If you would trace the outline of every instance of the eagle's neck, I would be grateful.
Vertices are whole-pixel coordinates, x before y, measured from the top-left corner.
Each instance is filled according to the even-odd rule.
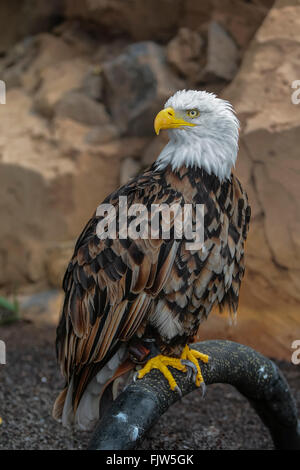
[[[238,150],[238,128],[226,129],[226,132],[213,132],[201,131],[199,127],[195,133],[195,128],[174,130],[169,131],[170,140],[158,157],[155,166],[159,171],[170,165],[174,172],[183,166],[194,168],[202,168],[209,174],[213,174],[221,180],[230,178],[231,171],[235,164]]]

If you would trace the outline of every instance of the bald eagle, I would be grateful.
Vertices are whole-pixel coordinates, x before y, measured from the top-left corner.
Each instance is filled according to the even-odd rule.
[[[120,197],[126,197],[128,206],[139,203],[145,206],[177,203],[181,207],[187,204],[192,208],[193,226],[198,203],[204,207],[203,242],[200,246],[187,249],[187,237],[178,238],[175,229],[175,218],[170,218],[170,237],[158,236],[145,238],[121,237],[118,224],[116,237],[100,238],[97,227],[104,216],[96,212],[87,224],[78,239],[63,281],[65,297],[56,340],[57,354],[66,383],[54,405],[53,415],[67,425],[74,423],[83,429],[92,428],[108,399],[114,397],[134,374],[140,379],[154,367],[160,370],[176,394],[180,391],[168,366],[184,371],[189,367],[193,368],[196,385],[204,385],[198,359],[207,363],[209,358],[188,346],[197,332],[202,321],[206,319],[214,306],[227,307],[234,316],[237,310],[240,286],[244,273],[244,246],[249,226],[250,210],[246,193],[232,170],[236,161],[238,149],[239,122],[230,103],[204,91],[182,90],[174,94],[155,118],[154,125],[157,134],[163,129],[168,129],[169,141],[152,166],[107,197],[104,202],[114,208],[116,218],[120,211]]]

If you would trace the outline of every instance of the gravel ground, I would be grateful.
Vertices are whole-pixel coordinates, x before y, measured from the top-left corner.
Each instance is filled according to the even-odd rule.
[[[7,365],[0,365],[0,416],[2,420],[0,427],[0,449],[86,449],[91,434],[85,432],[72,432],[65,429],[51,418],[51,409],[55,398],[63,383],[55,360],[54,347],[55,328],[38,327],[28,322],[21,322],[0,328],[0,338],[6,342],[7,354]],[[205,399],[201,398],[200,393],[194,392],[176,404],[163,416],[158,424],[153,428],[140,448],[145,449],[272,449],[272,443],[267,431],[243,397],[230,386],[217,384],[209,387]],[[300,409],[300,368],[281,361],[278,365],[286,376]]]

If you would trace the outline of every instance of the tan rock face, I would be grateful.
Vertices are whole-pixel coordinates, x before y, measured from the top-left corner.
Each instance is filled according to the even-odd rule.
[[[61,62],[43,68],[40,73],[41,85],[36,95],[35,94],[34,106],[35,110],[47,117],[52,117],[54,114],[54,108],[66,93],[71,89],[79,88],[87,69],[87,65],[86,61],[80,58],[70,60]]]
[[[207,57],[205,66],[201,73],[200,77],[202,81],[208,81],[211,79],[223,79],[229,81],[233,79],[237,71],[239,53],[236,44],[223,27],[214,21],[209,24],[207,42]]]
[[[54,66],[54,70],[61,68],[61,63],[70,61],[81,56],[81,49],[77,43],[69,43],[61,38],[48,33],[43,33],[35,36],[26,37],[8,50],[6,55],[0,63],[0,70],[1,78],[5,81],[7,88],[21,86],[29,93],[33,92],[39,87],[41,83],[51,78],[51,67]],[[49,71],[50,77],[47,76]]]
[[[63,12],[63,3],[59,0],[54,0],[50,2],[40,2],[37,0],[12,0],[12,1],[0,3],[0,19],[1,23],[0,32],[0,53],[4,52],[11,46],[21,38],[27,35],[31,35],[46,30],[55,24],[58,18]]]
[[[59,289],[62,287],[62,283],[65,272],[73,253],[74,249],[74,242],[62,242],[51,245],[48,246],[47,253],[44,255],[46,268],[47,278],[51,286]]]
[[[242,121],[241,148],[237,170],[248,190],[250,200],[254,209],[247,248],[247,268],[241,305],[241,318],[246,308],[248,324],[253,319],[260,327],[262,342],[264,337],[269,351],[276,356],[276,344],[280,342],[280,354],[288,358],[291,341],[300,335],[300,315],[299,306],[300,294],[299,275],[300,247],[299,243],[300,223],[300,187],[299,182],[300,160],[299,148],[300,138],[300,106],[292,103],[292,82],[300,76],[300,58],[299,54],[300,34],[300,3],[284,1],[276,3],[256,35],[254,40],[245,57],[238,75],[223,95],[233,103]]]
[[[26,94],[16,89],[7,93],[7,104],[0,107],[0,209],[1,213],[0,236],[0,256],[2,268],[0,275],[0,285],[21,285],[29,282],[41,284],[47,282],[46,263],[48,247],[63,240],[73,240],[79,233],[89,217],[106,195],[119,185],[119,174],[120,146],[94,147],[74,138],[82,128],[78,122],[74,133],[74,122],[65,123],[64,130],[57,138],[44,121],[31,113],[31,100]],[[86,127],[81,134],[85,135]]]
[[[168,141],[168,136],[166,132],[161,132],[159,136],[154,137],[149,144],[145,149],[144,154],[143,152],[142,163],[143,167],[147,167],[153,164]]]
[[[93,21],[111,35],[128,34],[134,41],[152,40],[167,41],[176,35],[177,30],[181,27],[186,27],[192,30],[197,30],[206,23],[212,20],[220,22],[231,35],[240,47],[246,47],[271,6],[273,0],[259,0],[250,3],[242,0],[203,0],[199,1],[191,0],[101,0],[66,0],[66,14],[69,19],[79,18],[88,21]]]
[[[181,12],[182,0],[154,0],[148,1],[132,0],[128,1],[118,0],[66,0],[66,15],[70,18],[81,18],[85,20],[92,20],[101,26],[105,30],[111,34],[117,35],[124,32],[131,35],[133,39],[137,41],[154,38],[159,39],[170,38],[176,31]]]
[[[126,184],[129,180],[130,179],[138,174],[140,169],[140,165],[139,162],[130,157],[128,157],[122,161],[120,171],[120,185],[122,185]]]
[[[102,103],[97,103],[96,101],[82,93],[73,91],[67,93],[60,99],[56,105],[55,114],[59,117],[64,117],[81,123],[88,126],[104,126],[111,123],[111,119]]]
[[[187,28],[181,28],[178,33],[177,36],[170,41],[167,47],[167,58],[169,63],[178,71],[180,75],[188,79],[190,83],[195,83],[199,78],[202,66],[205,60],[203,51],[204,47],[204,42],[200,34]]]

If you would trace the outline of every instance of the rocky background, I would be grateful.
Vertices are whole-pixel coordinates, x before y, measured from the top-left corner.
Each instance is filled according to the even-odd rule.
[[[300,0],[225,0],[54,0],[50,2],[39,0],[11,0],[0,4],[0,79],[7,83],[6,105],[0,105],[0,287],[3,294],[19,296],[23,314],[33,321],[57,321],[62,294],[56,294],[77,236],[96,207],[108,193],[153,162],[165,142],[166,136],[154,137],[153,118],[168,96],[180,88],[208,89],[233,102],[242,124],[240,152],[236,171],[248,191],[253,213],[247,249],[247,271],[242,291],[237,328],[230,327],[226,316],[213,315],[200,331],[200,337],[227,337],[250,345],[269,355],[290,360],[292,341],[300,338],[300,268],[299,154],[300,134],[300,105],[291,104],[292,82],[300,78]]]

